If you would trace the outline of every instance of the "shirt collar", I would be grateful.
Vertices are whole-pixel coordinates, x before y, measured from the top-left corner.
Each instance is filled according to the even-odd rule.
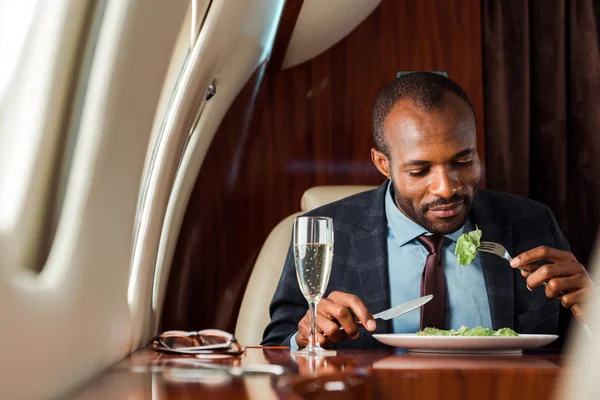
[[[393,236],[394,240],[399,247],[409,242],[423,234],[427,234],[432,235],[425,228],[413,221],[400,211],[393,198],[390,181],[386,192],[385,201],[385,211],[390,232]],[[456,231],[450,234],[444,235],[447,238],[455,242],[465,229],[469,222],[468,220],[466,224]]]

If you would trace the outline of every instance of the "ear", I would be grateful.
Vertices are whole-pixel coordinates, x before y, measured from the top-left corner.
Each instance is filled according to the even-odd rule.
[[[381,152],[375,148],[371,148],[371,157],[374,164],[379,171],[381,173],[389,179],[391,179],[390,167],[390,163],[386,155]]]

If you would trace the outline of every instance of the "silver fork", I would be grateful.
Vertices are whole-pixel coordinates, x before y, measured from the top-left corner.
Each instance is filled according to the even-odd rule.
[[[505,247],[498,243],[492,242],[482,241],[478,250],[485,252],[494,254],[510,262],[512,258],[508,252]],[[516,267],[521,271],[525,272],[527,275],[531,273],[522,267]],[[543,282],[543,285],[546,286],[548,282]],[[562,291],[560,294],[564,294]]]
[[[487,242],[485,241],[480,243],[478,250],[485,252],[494,254],[510,262],[512,258],[508,252],[505,247],[498,243],[494,242]],[[585,324],[583,318],[579,315],[576,312],[572,307],[571,311],[577,319],[581,321],[588,330],[590,329]],[[528,274],[530,273],[522,267],[517,267],[519,270],[524,271]],[[566,293],[560,290],[559,295],[565,295]],[[542,285],[547,286],[547,282],[544,281]]]

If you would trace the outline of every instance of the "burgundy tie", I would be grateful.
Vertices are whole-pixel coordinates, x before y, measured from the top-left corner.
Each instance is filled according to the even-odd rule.
[[[421,282],[421,296],[433,294],[433,299],[421,308],[421,329],[428,327],[432,327],[440,329],[445,329],[445,308],[446,292],[444,272],[441,263],[441,251],[444,237],[440,235],[431,235],[433,236],[420,235],[417,239],[429,252],[423,272]]]

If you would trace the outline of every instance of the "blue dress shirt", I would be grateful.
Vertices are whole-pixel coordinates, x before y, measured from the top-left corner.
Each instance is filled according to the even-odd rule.
[[[492,329],[491,316],[482,267],[478,254],[472,264],[459,266],[454,252],[457,238],[465,231],[470,231],[474,229],[468,219],[466,224],[454,233],[446,235],[443,243],[442,264],[445,274],[447,291],[445,321],[445,329],[458,329],[462,324],[470,327],[481,326]],[[429,233],[421,226],[411,220],[400,211],[396,205],[388,186],[385,202],[385,208],[388,224],[387,246],[391,305],[394,306],[420,297],[421,277],[429,251],[415,239],[420,235]],[[420,308],[393,319],[393,333],[416,333],[420,328]],[[381,310],[370,310],[375,313]]]

